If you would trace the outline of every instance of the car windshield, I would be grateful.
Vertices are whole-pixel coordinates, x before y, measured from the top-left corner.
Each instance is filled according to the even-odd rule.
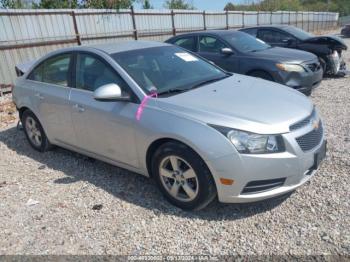
[[[305,40],[310,38],[314,36],[314,35],[303,30],[295,27],[289,26],[291,27],[285,27],[284,30],[289,33],[296,37],[297,38],[301,40]]]
[[[252,36],[246,33],[240,32],[236,32],[232,34],[226,34],[224,37],[225,40],[237,50],[243,52],[248,52],[259,51],[267,49],[271,47],[271,46],[267,44],[263,41]]]
[[[161,94],[168,93],[183,92],[202,85],[225,78],[228,74],[209,63],[175,46],[162,46],[135,50],[112,54],[112,58],[128,73],[147,94],[154,92]]]

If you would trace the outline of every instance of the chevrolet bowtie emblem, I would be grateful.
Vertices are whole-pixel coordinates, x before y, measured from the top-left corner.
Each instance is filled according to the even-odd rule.
[[[313,120],[312,123],[312,125],[314,129],[318,129],[319,127],[319,121],[317,120]]]

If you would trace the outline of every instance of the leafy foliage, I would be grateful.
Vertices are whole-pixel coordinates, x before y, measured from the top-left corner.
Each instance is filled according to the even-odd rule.
[[[5,8],[24,8],[24,6],[21,0],[0,0],[0,7]]]
[[[82,8],[88,8],[107,9],[119,9],[130,8],[135,0],[82,0],[81,3]]]
[[[277,10],[286,11],[325,11],[338,12],[342,15],[350,15],[350,0],[263,0],[258,3],[250,1],[250,3],[244,4],[236,5],[230,2],[226,4],[224,10],[261,11],[279,11]]]
[[[34,8],[53,9],[60,9],[71,8],[73,9],[79,7],[78,0],[63,0],[59,1],[53,0],[42,0],[39,2],[33,2],[32,7]]]
[[[165,8],[170,9],[194,9],[194,6],[190,4],[183,0],[167,0],[164,5]]]
[[[153,9],[153,6],[151,5],[149,0],[144,0],[142,6],[143,9]]]

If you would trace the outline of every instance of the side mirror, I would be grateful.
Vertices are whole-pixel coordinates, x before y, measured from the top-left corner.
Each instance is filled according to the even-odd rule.
[[[126,94],[128,95],[123,94],[121,89],[118,85],[114,83],[110,83],[102,86],[98,88],[94,91],[94,99],[100,101],[129,101],[130,99],[130,95]]]
[[[222,54],[228,55],[232,55],[234,53],[232,49],[230,48],[222,48],[221,51]]]

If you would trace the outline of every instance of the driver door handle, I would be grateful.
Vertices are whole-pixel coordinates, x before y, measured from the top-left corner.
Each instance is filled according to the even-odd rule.
[[[84,112],[85,111],[84,107],[78,104],[76,104],[72,107],[75,109],[79,112]]]
[[[44,99],[44,95],[43,97],[38,91],[35,95],[35,97],[40,98],[38,99],[43,100]]]

